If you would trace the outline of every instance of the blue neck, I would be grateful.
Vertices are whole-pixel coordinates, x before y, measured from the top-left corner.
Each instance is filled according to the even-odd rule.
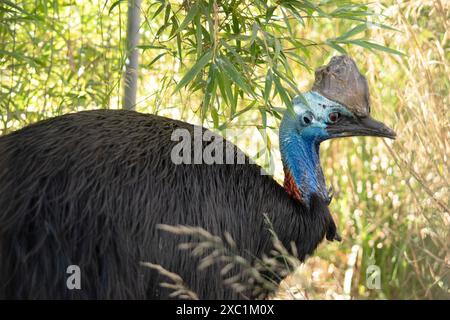
[[[280,149],[283,163],[285,170],[285,174],[289,173],[300,194],[300,200],[307,205],[310,203],[311,195],[315,193],[323,199],[328,201],[328,194],[319,158],[319,147],[321,140],[319,131],[317,135],[303,133],[299,130],[295,116],[289,115],[285,115],[281,124],[279,137],[280,141]],[[287,179],[288,175],[284,178]]]

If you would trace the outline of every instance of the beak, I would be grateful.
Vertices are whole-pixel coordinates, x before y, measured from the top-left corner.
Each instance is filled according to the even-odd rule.
[[[395,139],[396,133],[390,128],[381,122],[375,120],[369,116],[361,117],[362,118],[357,117],[353,118],[345,117],[341,118],[337,123],[333,124],[329,124],[326,129],[329,134],[330,134],[330,138],[346,137],[355,136],[369,136],[384,137],[392,139]]]

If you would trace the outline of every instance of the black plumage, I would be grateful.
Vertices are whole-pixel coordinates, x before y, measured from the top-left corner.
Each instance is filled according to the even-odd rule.
[[[158,287],[163,280],[154,270],[141,266],[139,262],[146,261],[158,264],[182,277],[186,283],[200,298],[217,299],[231,299],[244,297],[223,284],[216,264],[200,272],[197,271],[198,258],[194,258],[186,251],[180,251],[177,246],[185,238],[156,229],[157,224],[200,226],[216,236],[228,231],[235,241],[244,258],[253,259],[269,252],[272,247],[271,236],[264,222],[263,214],[267,213],[280,240],[287,247],[295,241],[301,260],[312,253],[327,233],[334,233],[335,227],[325,202],[313,195],[309,209],[288,196],[285,190],[271,176],[261,175],[261,168],[246,159],[247,164],[199,165],[173,164],[169,156],[176,142],[170,140],[173,129],[184,128],[192,132],[194,125],[157,116],[128,111],[98,110],[70,114],[39,122],[0,138],[0,298],[39,299],[85,298],[90,299],[128,299],[167,298],[170,290]],[[81,290],[67,290],[67,265],[79,265],[81,269]]]

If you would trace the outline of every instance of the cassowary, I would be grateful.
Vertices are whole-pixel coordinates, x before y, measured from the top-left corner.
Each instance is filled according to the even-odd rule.
[[[266,214],[280,240],[286,247],[295,242],[300,260],[310,255],[325,237],[330,240],[338,238],[335,225],[328,209],[330,199],[319,161],[319,144],[325,140],[344,136],[367,135],[394,138],[394,132],[383,124],[370,118],[367,84],[351,59],[344,56],[332,59],[329,65],[318,70],[313,90],[305,94],[304,99],[294,99],[294,112],[286,111],[280,127],[280,146],[285,172],[285,184],[281,186],[269,176],[261,174],[261,168],[244,156],[245,163],[205,164],[173,163],[173,151],[179,143],[171,138],[177,128],[194,136],[195,130],[210,133],[207,129],[171,119],[129,111],[98,110],[69,114],[39,122],[0,138],[0,298],[19,299],[167,299],[172,291],[159,285],[165,279],[155,270],[142,266],[140,262],[151,262],[179,275],[190,289],[203,299],[223,299],[254,298],[250,292],[238,293],[224,283],[217,264],[200,271],[196,270],[199,260],[185,251],[180,251],[178,245],[188,239],[157,229],[158,224],[198,226],[219,237],[228,231],[242,257],[251,260],[268,253],[272,248],[272,237],[265,224]],[[67,268],[73,264],[80,268],[81,288],[67,288]],[[232,146],[235,161],[243,155],[236,147]],[[203,149],[214,142],[202,141]]]

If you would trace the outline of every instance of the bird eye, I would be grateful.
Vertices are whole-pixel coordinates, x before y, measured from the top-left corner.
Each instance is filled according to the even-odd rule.
[[[329,114],[329,120],[331,123],[335,123],[339,120],[340,116],[341,116],[339,112],[333,112]]]
[[[311,113],[307,113],[303,115],[302,120],[305,125],[307,125],[311,124],[311,123],[313,119],[313,117]]]

